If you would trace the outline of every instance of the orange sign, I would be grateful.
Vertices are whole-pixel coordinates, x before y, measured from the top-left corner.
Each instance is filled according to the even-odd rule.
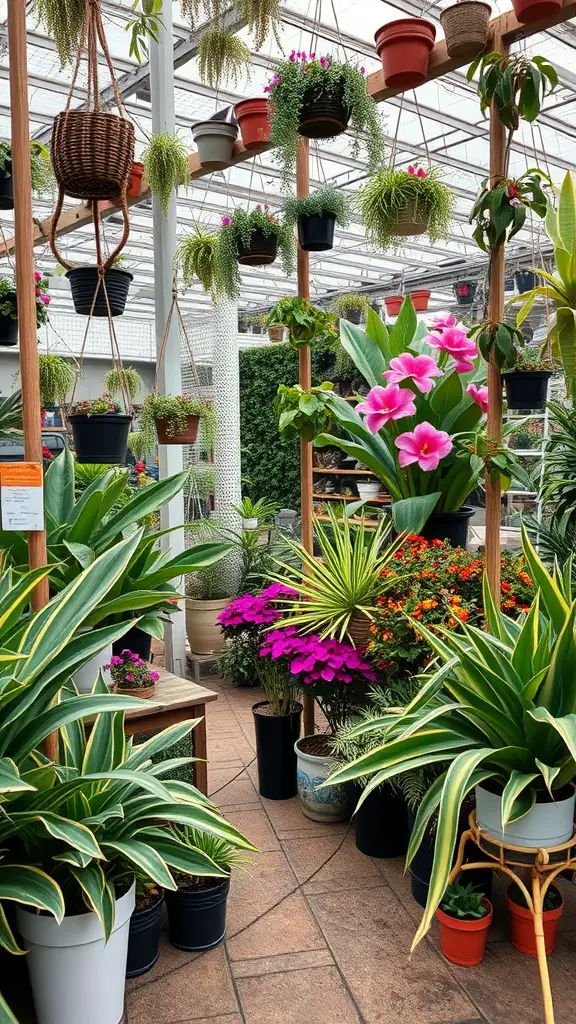
[[[14,463],[0,463],[0,481],[3,486],[12,487],[43,487],[43,470],[41,465],[37,463],[16,462]]]
[[[42,531],[44,527],[43,492],[43,470],[41,464],[22,462],[0,463],[1,520],[3,529],[9,531]]]

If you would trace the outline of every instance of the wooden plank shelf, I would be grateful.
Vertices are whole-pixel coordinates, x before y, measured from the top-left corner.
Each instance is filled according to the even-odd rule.
[[[353,516],[348,519],[348,522],[358,525],[363,525],[368,528],[376,528],[380,521],[363,519]],[[332,522],[330,516],[322,514],[314,515],[316,520],[324,522]]]
[[[315,501],[330,500],[348,502],[352,502],[361,500],[358,496],[354,496],[331,493],[313,493],[312,497]],[[391,499],[389,495],[382,495],[367,499],[368,503],[379,504],[390,504]]]
[[[376,474],[369,470],[351,469],[330,468],[322,467],[313,467],[313,473],[318,473],[330,475],[368,476],[376,478]]]

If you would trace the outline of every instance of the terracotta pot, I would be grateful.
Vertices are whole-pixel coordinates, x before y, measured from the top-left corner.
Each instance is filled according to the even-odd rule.
[[[117,687],[117,693],[127,696],[137,697],[143,699],[149,699],[153,697],[155,693],[155,686],[153,683],[151,686],[138,688],[123,687],[119,685]]]
[[[512,0],[513,9],[518,21],[525,24],[540,20],[555,13],[558,9],[562,7],[562,0]]]
[[[489,22],[491,13],[490,5],[479,0],[459,0],[456,4],[445,9],[440,14],[440,19],[445,35],[448,55],[453,58],[467,58],[471,59],[481,54],[487,44]]]
[[[384,299],[387,314],[390,316],[397,316],[399,313],[404,300],[404,296],[391,296]]]
[[[137,197],[141,195],[143,173],[144,171],[144,165],[139,162],[133,162],[131,170],[130,183],[127,191],[127,195]]]
[[[446,959],[461,966],[475,966],[483,960],[488,929],[492,920],[492,905],[485,897],[482,902],[490,910],[483,918],[468,920],[457,918],[447,914],[439,907],[436,912],[436,917],[438,921],[441,946],[442,952]]]
[[[217,619],[220,613],[230,603],[231,598],[208,600],[186,598],[186,632],[192,653],[200,654],[217,654],[223,649],[225,638]]]
[[[158,444],[171,445],[175,445],[194,444],[197,438],[199,422],[199,415],[191,415],[187,417],[187,426],[185,431],[179,434],[171,435],[168,432],[168,419],[156,419],[155,421],[158,440]]]
[[[434,44],[436,30],[433,24],[421,18],[404,18],[392,21],[381,27],[375,34],[376,48],[382,63],[386,87],[404,90],[417,87],[425,81],[428,69],[429,56]]]
[[[427,310],[431,292],[428,290],[418,290],[410,293],[415,312],[424,312]]]
[[[268,104],[265,98],[251,98],[240,101],[235,107],[235,115],[238,121],[244,147],[248,150],[255,149],[270,138],[270,124],[268,114]]]
[[[537,956],[533,919],[532,915],[528,908],[519,905],[510,899],[508,890],[506,898],[510,916],[511,940],[513,945],[520,952],[535,957]],[[564,900],[561,905],[553,910],[544,911],[542,916],[546,954],[549,955],[554,951],[556,930],[564,908]]]

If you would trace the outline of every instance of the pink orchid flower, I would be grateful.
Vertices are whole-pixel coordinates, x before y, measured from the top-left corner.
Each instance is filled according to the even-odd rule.
[[[477,348],[474,342],[468,338],[466,330],[458,327],[451,327],[443,330],[439,336],[432,334],[427,335],[424,340],[431,346],[447,352],[456,360],[455,370],[459,373],[466,373],[474,368],[471,360],[477,356]]]
[[[390,360],[390,369],[381,374],[388,380],[389,384],[398,384],[407,379],[411,379],[420,392],[425,394],[429,393],[433,386],[432,378],[443,376],[443,372],[432,357],[425,355],[414,356],[410,353],[405,353]]]
[[[377,386],[371,389],[365,401],[356,406],[356,411],[366,413],[366,426],[371,433],[375,434],[389,421],[411,416],[416,414],[416,410],[413,393],[406,389],[400,389],[397,384],[389,384],[385,387]]]
[[[488,409],[488,387],[486,386],[476,387],[472,382],[467,386],[466,391],[480,407],[483,413],[487,413]]]
[[[416,462],[424,472],[429,472],[437,469],[441,459],[448,455],[453,446],[452,440],[447,432],[435,429],[430,423],[424,421],[416,426],[413,432],[407,432],[398,436],[394,441],[399,451],[399,466],[403,468]]]

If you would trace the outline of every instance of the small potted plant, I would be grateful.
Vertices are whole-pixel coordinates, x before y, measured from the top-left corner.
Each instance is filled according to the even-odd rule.
[[[332,311],[337,317],[345,319],[354,324],[360,324],[363,317],[365,318],[370,307],[369,300],[366,295],[358,294],[347,294],[337,297],[332,304]]]
[[[30,163],[32,191],[37,197],[53,190],[55,184],[55,180],[50,161],[50,155],[48,149],[41,143],[35,140],[30,142]],[[10,144],[6,142],[0,142],[0,209],[9,210],[14,208],[12,166],[12,153]]]
[[[100,398],[80,401],[73,404],[69,411],[68,418],[72,431],[76,458],[79,463],[119,465],[125,465],[126,459],[128,437],[132,416],[120,413],[120,407],[109,394],[104,393]]]
[[[434,45],[436,30],[433,24],[421,18],[405,18],[389,21],[375,33],[376,48],[382,63],[385,83],[387,87],[401,90],[412,89],[423,83],[427,75],[430,53]]]
[[[368,167],[373,170],[381,161],[384,142],[381,120],[376,106],[367,91],[363,68],[359,68],[350,63],[341,63],[328,56],[293,52],[278,67],[266,90],[269,96],[270,140],[281,166],[284,182],[288,183],[295,169],[298,135],[313,138],[331,138],[349,129],[353,137],[352,155],[357,156],[362,143],[366,146]]]
[[[447,890],[436,913],[438,922],[442,953],[448,960],[461,966],[475,966],[483,960],[488,930],[492,920],[492,905],[474,885],[454,882]]]
[[[214,170],[222,169],[230,165],[234,147],[238,134],[238,124],[221,120],[211,119],[193,123],[192,128],[192,134],[197,147],[199,160],[202,167]]]
[[[546,407],[548,388],[548,382],[554,371],[554,363],[550,355],[543,352],[539,346],[527,346],[517,352],[517,357],[512,369],[508,370],[502,375],[504,383],[506,398],[509,409],[542,410]]]
[[[284,297],[278,301],[267,316],[268,329],[272,326],[282,326],[287,328],[290,343],[296,347],[314,342],[327,341],[334,344],[338,339],[338,333],[336,327],[336,316],[312,305],[309,301],[301,298]]]
[[[144,172],[152,195],[158,198],[165,217],[167,217],[171,198],[180,185],[187,185],[189,178],[188,153],[182,141],[175,135],[167,132],[152,136],[143,154]]]
[[[265,498],[261,498],[254,502],[248,495],[243,498],[240,506],[234,506],[234,510],[241,516],[243,530],[251,531],[259,529],[270,529],[274,522],[274,516],[279,507],[277,503],[270,501]]]
[[[125,367],[118,363],[114,368],[108,371],[103,378],[103,382],[106,393],[114,397],[118,395],[126,394],[133,403],[143,385],[142,375],[133,367],[129,366]]]
[[[136,885],[135,908],[130,919],[126,973],[127,978],[136,977],[148,972],[157,962],[159,954],[159,942],[162,906],[164,899],[163,890],[157,885],[149,880],[144,880],[137,879]]]
[[[114,260],[113,264],[105,269],[102,279],[97,266],[77,266],[67,271],[65,275],[69,281],[75,312],[80,315],[104,318],[122,315],[125,310],[130,284],[133,279],[133,274],[121,266],[122,256]]]
[[[224,290],[229,297],[238,297],[241,285],[241,279],[238,265],[253,266],[269,265],[275,262],[279,249],[284,273],[289,275],[293,272],[295,253],[293,231],[282,221],[277,220],[270,212],[267,204],[262,205],[258,204],[255,209],[249,212],[241,208],[236,208],[231,215],[222,216],[222,226],[218,237],[219,241],[217,253],[218,276]]]
[[[470,280],[457,281],[453,288],[455,297],[458,305],[469,305],[473,303],[478,286],[478,282]]]
[[[72,382],[73,374],[70,364],[60,356],[50,353],[46,354],[40,353],[39,358],[39,371],[40,401],[43,409],[54,412],[64,403]]]
[[[242,100],[236,104],[234,110],[238,122],[244,148],[250,151],[258,147],[269,140],[270,134],[270,125],[267,98],[256,97]]]
[[[183,284],[185,289],[190,288],[195,279],[199,280],[206,292],[214,297],[220,290],[217,258],[218,236],[204,231],[196,224],[192,233],[183,237],[178,244],[175,254],[174,263],[175,270],[182,275]]]
[[[345,228],[349,222],[351,201],[349,195],[341,189],[328,185],[323,188],[315,191],[304,198],[291,198],[284,204],[284,215],[287,225],[297,225],[299,244],[303,251],[326,251],[332,249],[335,225]]]
[[[118,693],[150,700],[155,694],[155,685],[159,678],[159,674],[150,668],[147,662],[142,659],[139,654],[125,647],[120,654],[112,656],[109,665],[105,666],[110,672]]]
[[[320,385],[307,390],[298,385],[290,386],[279,384],[277,396],[274,402],[279,431],[286,439],[300,437],[307,441],[311,441],[320,434],[331,429],[333,419],[330,409],[330,401],[334,396],[333,387],[330,382],[324,382]]]
[[[206,442],[209,448],[213,447],[215,427],[215,415],[212,403],[184,395],[176,396],[162,395],[155,391],[145,399],[140,418],[142,430],[150,436],[156,438],[159,444],[173,445],[194,444],[197,440],[199,425],[202,420]]]
[[[490,4],[475,0],[457,0],[457,3],[441,11],[440,20],[444,31],[448,55],[452,58],[474,58],[484,51],[487,43],[491,10]]]
[[[2,277],[0,281],[0,347],[12,347],[16,345],[18,340],[18,313],[16,283],[14,278]],[[46,293],[48,286],[48,279],[36,270],[35,275],[36,307],[36,323],[38,328],[48,321],[48,312],[47,308],[51,301],[50,296]]]
[[[454,195],[441,179],[439,168],[432,168],[427,171],[415,165],[410,165],[407,171],[392,167],[384,168],[371,177],[358,193],[358,203],[368,240],[379,246],[383,251],[401,245],[403,237],[420,235],[427,233],[431,243],[448,236],[454,208]]]
[[[393,317],[398,316],[402,307],[405,297],[404,295],[385,296],[384,301],[386,312],[389,317]]]
[[[508,889],[506,895],[506,902],[508,906],[512,944],[519,952],[532,956],[537,957],[533,914],[529,909],[523,892],[517,884],[513,883]],[[564,900],[557,886],[552,885],[547,888],[544,896],[542,920],[544,935],[546,954],[550,955],[554,950],[556,932],[564,907]]]

